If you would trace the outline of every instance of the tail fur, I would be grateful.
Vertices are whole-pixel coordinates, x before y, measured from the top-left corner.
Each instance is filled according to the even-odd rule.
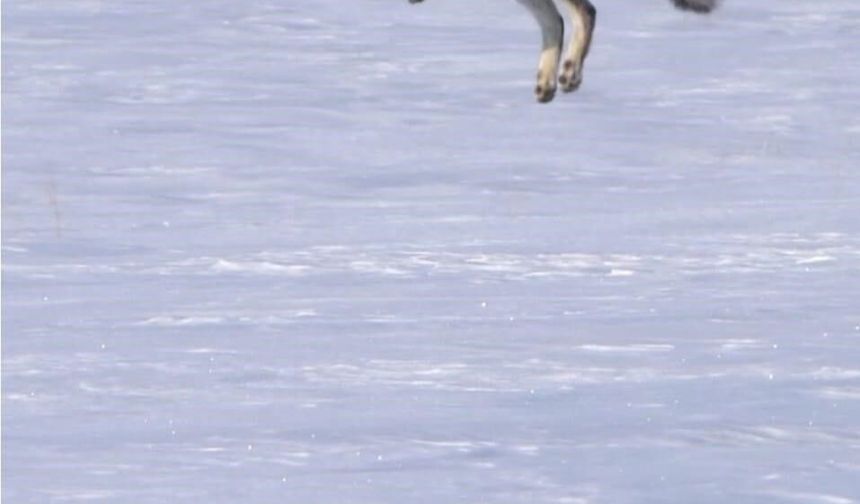
[[[708,13],[717,7],[719,0],[672,0],[673,4],[679,9],[692,11],[698,13]]]

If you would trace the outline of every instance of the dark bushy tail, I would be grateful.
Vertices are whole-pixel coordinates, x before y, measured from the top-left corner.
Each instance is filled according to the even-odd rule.
[[[672,0],[673,4],[678,8],[683,10],[687,10],[699,13],[708,13],[717,7],[719,0]]]

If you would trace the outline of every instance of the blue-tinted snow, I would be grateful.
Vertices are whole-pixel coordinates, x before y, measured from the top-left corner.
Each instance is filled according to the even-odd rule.
[[[848,504],[860,502],[860,20],[858,0],[728,0],[713,17],[683,15],[663,0],[599,1],[599,29],[581,92],[538,107],[531,97],[539,38],[531,18],[512,1],[435,0],[416,7],[396,0],[189,1],[7,0],[3,6],[3,489],[8,502],[489,503],[775,503]]]

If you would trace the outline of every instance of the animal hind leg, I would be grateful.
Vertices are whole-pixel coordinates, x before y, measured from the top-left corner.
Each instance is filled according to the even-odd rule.
[[[556,96],[558,68],[564,37],[564,26],[563,19],[552,0],[517,0],[523,5],[528,8],[542,29],[542,49],[540,57],[535,94],[539,102],[544,103],[550,102]]]
[[[558,80],[564,92],[571,92],[577,90],[582,83],[584,63],[590,48],[596,20],[596,10],[589,0],[565,0],[570,9],[571,17],[575,26],[575,30],[571,38],[560,76]]]

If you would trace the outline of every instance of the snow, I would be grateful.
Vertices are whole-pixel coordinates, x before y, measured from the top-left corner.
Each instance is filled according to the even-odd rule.
[[[3,7],[3,490],[9,502],[500,503],[646,504],[651,503],[860,503],[860,62],[860,4],[855,0],[729,0],[711,17],[684,15],[663,0],[599,2],[598,32],[581,91],[540,107],[531,97],[539,37],[532,20],[515,2],[434,0],[415,7],[396,0],[194,1],[7,0]]]

